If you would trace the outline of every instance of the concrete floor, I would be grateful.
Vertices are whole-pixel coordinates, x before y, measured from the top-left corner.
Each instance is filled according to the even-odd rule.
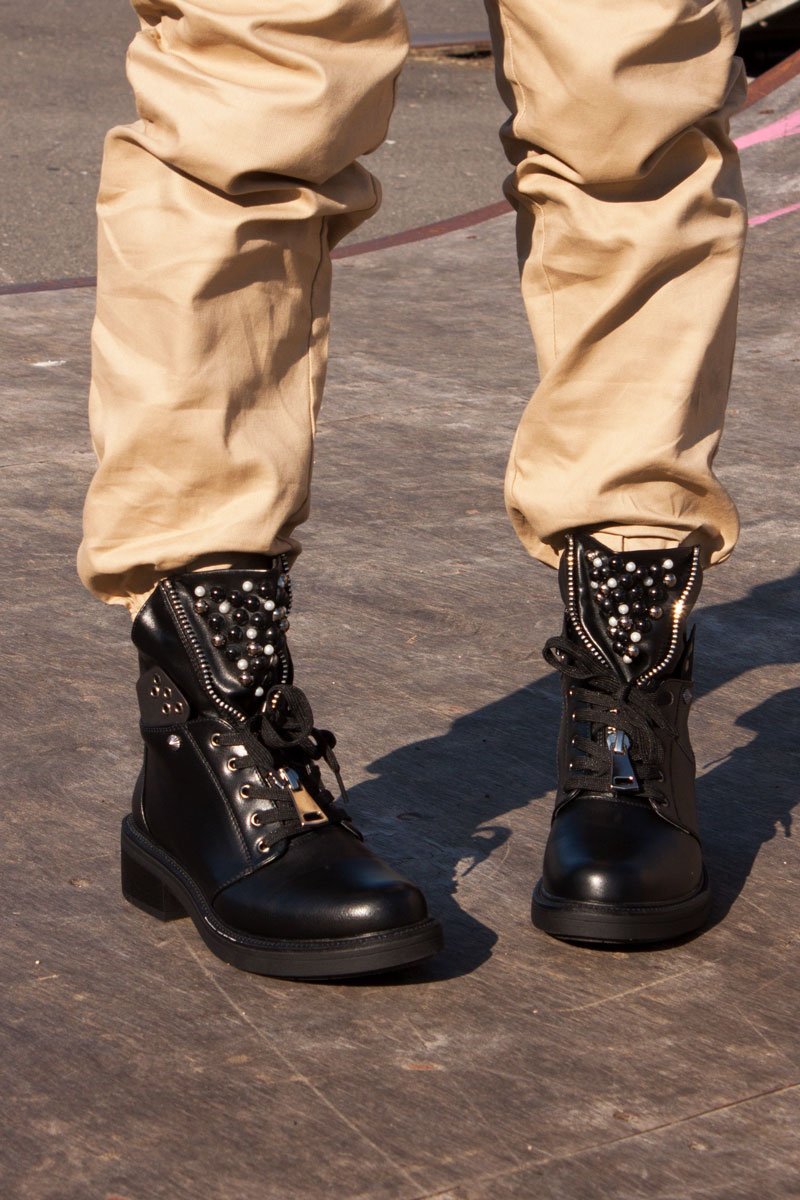
[[[552,574],[528,562],[507,526],[499,489],[511,434],[536,376],[529,335],[518,302],[511,217],[338,264],[331,378],[319,437],[314,512],[297,572],[293,647],[319,722],[336,728],[355,814],[377,848],[424,885],[447,931],[447,952],[421,971],[349,985],[306,985],[246,977],[209,956],[186,921],[160,927],[119,898],[116,838],[138,762],[133,662],[124,615],[88,601],[72,575],[81,499],[92,468],[84,417],[92,295],[90,289],[1,297],[5,425],[0,457],[6,551],[0,606],[7,631],[2,702],[3,969],[0,1193],[11,1200],[529,1200],[685,1200],[752,1200],[800,1195],[797,1140],[800,1055],[797,1036],[798,850],[791,815],[797,800],[800,632],[796,275],[799,211],[753,226],[746,259],[740,345],[720,472],[743,510],[743,539],[730,565],[709,575],[700,612],[699,698],[694,712],[701,822],[717,898],[709,930],[680,946],[636,953],[600,952],[559,944],[532,930],[527,913],[550,818],[558,689],[538,650],[560,622]],[[797,204],[798,137],[759,141],[742,151],[754,217]],[[770,126],[800,106],[796,81],[750,109],[736,122],[739,137]]]

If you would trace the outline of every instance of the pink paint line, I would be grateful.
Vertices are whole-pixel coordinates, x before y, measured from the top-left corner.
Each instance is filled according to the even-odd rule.
[[[749,219],[748,224],[750,227],[757,226],[784,215],[800,210],[800,202],[798,202],[771,212],[754,216]]]
[[[745,149],[753,145],[773,141],[800,133],[800,108],[774,122],[734,140],[739,150]]]

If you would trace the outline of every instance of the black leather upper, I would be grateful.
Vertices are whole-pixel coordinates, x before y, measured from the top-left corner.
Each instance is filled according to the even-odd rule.
[[[671,673],[684,648],[687,619],[700,590],[702,575],[697,548],[679,547],[669,551],[642,550],[613,553],[590,536],[571,535],[559,566],[559,581],[568,619],[576,636],[625,680],[641,680],[645,677],[662,678]],[[678,614],[678,637],[674,637],[676,610]]]
[[[572,535],[561,565],[560,578],[566,609],[564,637],[551,640],[546,655],[563,671],[563,710],[559,741],[559,786],[541,882],[547,894],[569,902],[625,905],[671,903],[691,893],[703,879],[702,855],[698,839],[694,791],[695,766],[687,729],[692,693],[693,637],[686,637],[687,617],[700,589],[701,575],[697,550],[643,551],[614,555],[590,537]],[[619,742],[632,773],[622,770],[607,743],[628,729]]]
[[[285,564],[277,562],[268,569],[205,572],[163,580],[134,621],[132,638],[140,653],[142,672],[137,687],[145,752],[144,772],[134,802],[134,819],[191,876],[219,916],[236,930],[272,938],[325,939],[388,931],[424,920],[428,912],[421,892],[370,852],[324,787],[314,758],[325,757],[337,771],[332,736],[312,728],[310,710],[298,689],[289,685],[291,663],[285,638],[285,623],[291,595]],[[265,636],[275,651],[250,671],[225,654],[231,629],[248,629],[225,604],[231,593],[260,600],[242,613],[277,613],[280,626],[263,621],[251,627],[259,633],[248,639],[263,647]],[[302,814],[317,809],[320,824],[306,824]],[[214,644],[215,625],[225,639],[225,645]],[[291,725],[295,706],[300,708],[300,724]],[[290,776],[303,791],[284,783]],[[234,634],[233,645],[239,648],[243,639]]]
[[[330,826],[293,841],[283,857],[222,890],[213,904],[220,917],[233,927],[256,934],[264,930],[265,913],[269,914],[269,930],[274,936],[297,938],[312,936],[327,938],[355,936],[414,924],[428,917],[423,893],[375,856],[365,845],[340,827]]]
[[[690,894],[699,887],[703,877],[703,861],[700,844],[684,832],[656,818],[647,806],[600,796],[579,796],[563,809],[554,823],[546,848],[543,867],[543,883],[546,891],[563,899],[592,903],[627,905],[676,901]]]
[[[274,558],[269,567],[252,570],[232,569],[172,576],[162,581],[136,617],[131,635],[144,663],[170,664],[170,673],[175,683],[200,709],[210,702],[219,710],[219,700],[242,716],[253,716],[269,686],[277,682],[291,682],[292,668],[286,638],[291,598],[288,570],[282,559]]]

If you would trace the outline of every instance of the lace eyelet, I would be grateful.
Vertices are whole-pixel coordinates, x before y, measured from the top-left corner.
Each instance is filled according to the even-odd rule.
[[[246,800],[250,797],[251,789],[251,785],[246,783],[239,789],[239,796],[241,800]]]
[[[260,853],[265,854],[270,851],[271,847],[265,838],[261,838],[256,844],[256,850]]]
[[[211,735],[210,743],[211,747],[215,748],[219,748],[221,741],[221,734],[217,732]]]
[[[239,769],[238,759],[235,757],[230,757],[227,762],[227,767],[231,772],[235,771]]]
[[[252,813],[249,820],[251,825],[256,828],[261,827],[264,823],[260,812],[256,811],[257,812]]]

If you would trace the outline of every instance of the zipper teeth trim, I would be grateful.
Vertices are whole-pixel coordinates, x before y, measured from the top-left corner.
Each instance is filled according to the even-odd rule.
[[[694,547],[692,565],[687,582],[681,594],[673,604],[672,615],[672,628],[668,650],[664,658],[634,681],[641,686],[669,667],[676,654],[678,647],[681,620],[686,602],[694,587],[699,571],[699,547]]]
[[[575,581],[575,548],[573,535],[568,535],[567,566],[568,610],[575,632],[596,659],[607,666],[606,660],[582,625],[577,600]]]
[[[286,582],[285,586],[287,602],[286,606],[287,612],[291,611],[293,600],[293,589],[287,555],[282,552],[279,557],[282,569]]]
[[[186,614],[178,592],[170,580],[166,579],[161,582],[168,595],[171,606],[181,628],[193,651],[204,689],[217,707],[240,722],[245,723],[247,719],[245,715],[219,695],[215,689],[213,675],[204,654],[202,647]]]

